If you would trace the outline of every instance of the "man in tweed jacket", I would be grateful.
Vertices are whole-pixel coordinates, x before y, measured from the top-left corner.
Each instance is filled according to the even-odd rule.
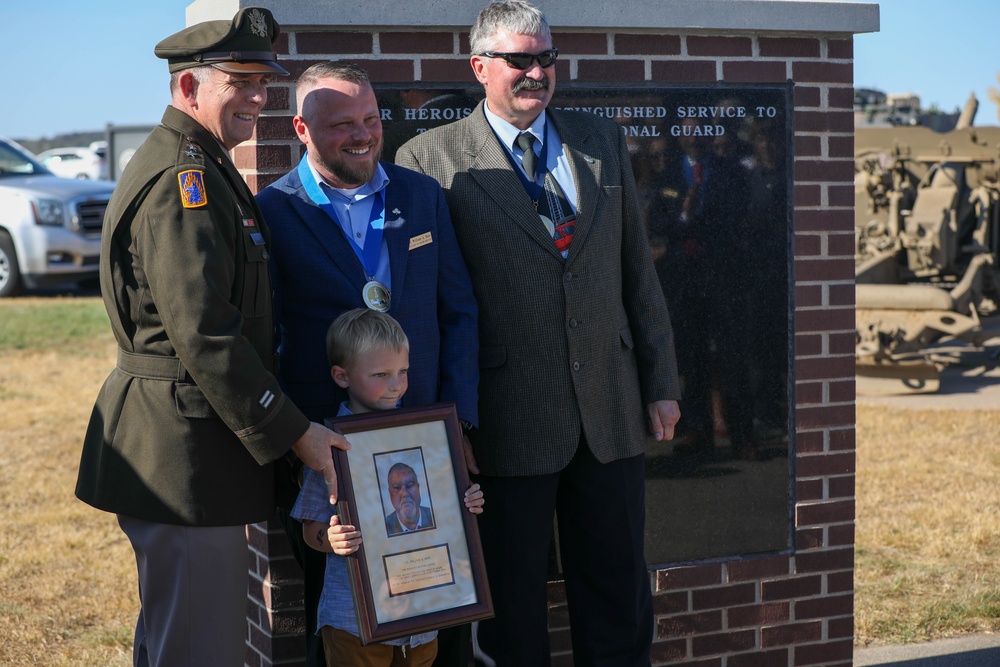
[[[653,626],[649,578],[644,559],[644,454],[649,430],[657,440],[670,440],[677,419],[679,390],[668,313],[652,263],[623,135],[617,126],[593,115],[546,109],[554,91],[555,67],[550,31],[541,12],[524,2],[513,0],[488,5],[470,33],[472,70],[485,89],[486,100],[467,118],[422,134],[398,149],[396,163],[435,177],[442,184],[479,305],[480,355],[479,428],[471,434],[482,485],[491,505],[479,520],[497,618],[480,625],[479,646],[500,665],[548,665],[546,585],[549,550],[556,513],[570,614],[575,665],[648,665]],[[573,208],[556,217],[550,204],[543,219],[536,203],[555,188]],[[530,148],[538,163],[534,180],[530,177],[517,135],[530,129]],[[559,184],[553,189],[545,172]]]

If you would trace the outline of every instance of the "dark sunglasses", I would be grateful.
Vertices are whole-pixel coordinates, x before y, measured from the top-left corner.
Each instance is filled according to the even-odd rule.
[[[490,51],[477,54],[481,56],[492,58],[501,58],[506,62],[509,67],[520,70],[525,70],[530,68],[533,61],[537,61],[541,68],[546,68],[552,66],[556,61],[558,54],[558,49],[553,48],[536,54],[513,52],[498,52]]]

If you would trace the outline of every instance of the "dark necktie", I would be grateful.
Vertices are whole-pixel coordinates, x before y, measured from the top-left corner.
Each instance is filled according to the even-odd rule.
[[[534,181],[537,158],[533,148],[534,142],[534,138],[532,134],[528,132],[521,132],[518,136],[516,140],[517,145],[523,150],[522,166],[530,181]]]
[[[561,188],[553,175],[546,171],[540,200],[535,201],[536,209],[547,230],[553,238],[557,249],[563,258],[567,257],[575,226],[575,216]],[[537,165],[537,157],[533,149],[534,137],[528,132],[521,132],[515,142],[523,151],[522,166],[529,180],[535,183],[535,172]]]

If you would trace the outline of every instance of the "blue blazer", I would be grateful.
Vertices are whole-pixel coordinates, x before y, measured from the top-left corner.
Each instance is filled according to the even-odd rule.
[[[409,388],[402,401],[405,406],[424,406],[439,402],[455,402],[460,420],[477,424],[478,347],[477,309],[466,267],[458,246],[443,193],[436,180],[386,162],[381,163],[390,181],[384,192],[386,223],[383,237],[388,249],[391,274],[391,301],[389,314],[400,323],[410,342]],[[271,231],[271,269],[276,324],[279,336],[279,381],[288,395],[309,418],[316,421],[335,416],[345,394],[331,379],[326,350],[326,332],[332,322],[344,311],[365,306],[361,291],[367,279],[362,265],[337,224],[309,200],[303,188],[296,168],[258,194],[256,198]]]

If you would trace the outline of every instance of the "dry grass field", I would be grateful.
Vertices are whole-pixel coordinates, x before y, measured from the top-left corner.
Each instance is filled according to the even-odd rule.
[[[131,665],[130,646],[137,601],[135,563],[129,545],[111,515],[96,511],[75,499],[74,490],[81,441],[97,391],[115,360],[115,347],[100,300],[96,299],[15,299],[0,303],[0,508],[0,638],[0,666],[17,667],[30,665],[114,667]]]
[[[0,508],[0,666],[125,667],[130,664],[131,635],[137,603],[134,561],[129,547],[112,517],[81,504],[73,495],[80,443],[94,398],[114,359],[114,345],[99,298],[29,298],[0,301]],[[856,641],[860,643],[914,641],[971,632],[1000,631],[1000,411],[912,411],[862,406],[858,408]]]
[[[1000,410],[906,410],[859,405],[857,416],[857,478],[855,643],[876,642],[910,642],[976,632],[1000,632]]]

